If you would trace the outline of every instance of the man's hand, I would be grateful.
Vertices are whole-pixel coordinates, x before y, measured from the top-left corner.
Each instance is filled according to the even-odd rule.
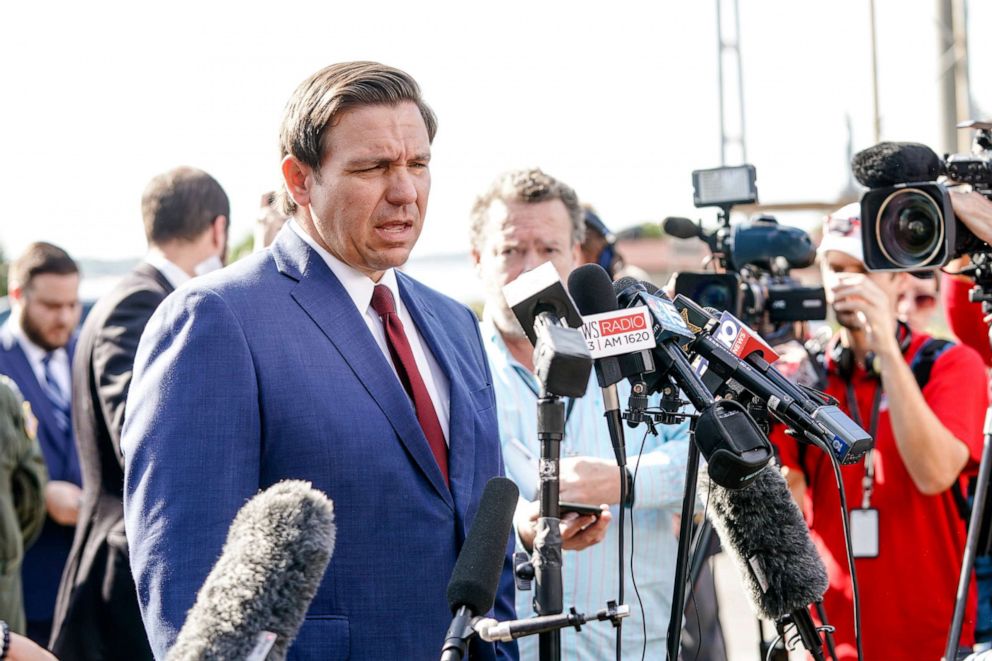
[[[976,192],[959,193],[951,190],[950,199],[955,214],[977,237],[992,244],[992,203],[982,195]]]
[[[840,273],[838,277],[838,282],[833,291],[835,301],[833,307],[837,313],[849,312],[856,315],[860,319],[865,331],[869,350],[878,354],[889,353],[897,355],[901,354],[895,332],[897,323],[888,294],[866,275],[861,273]]]
[[[581,550],[600,542],[605,538],[606,530],[612,519],[612,515],[607,504],[601,505],[602,512],[598,518],[591,515],[581,516],[574,512],[567,513],[561,517],[560,531],[562,539],[562,549],[567,550]],[[517,532],[524,546],[529,552],[533,550],[533,546],[536,533],[536,523],[539,516],[540,504],[538,500],[526,504],[526,510],[522,512],[518,511]]]
[[[46,486],[44,493],[47,512],[53,520],[62,525],[69,526],[76,525],[78,519],[82,495],[81,489],[74,484],[66,481],[49,481]]]
[[[610,505],[618,504],[620,500],[621,473],[616,461],[586,456],[562,458],[560,464],[560,500],[581,503],[606,503]]]

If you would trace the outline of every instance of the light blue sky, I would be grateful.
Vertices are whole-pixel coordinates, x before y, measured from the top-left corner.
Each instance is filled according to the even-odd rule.
[[[614,229],[674,214],[712,219],[713,212],[692,209],[690,171],[719,162],[715,1],[628,3],[502,1],[491,3],[178,2],[19,3],[4,7],[0,41],[0,179],[5,199],[0,244],[12,255],[37,238],[56,242],[78,257],[123,258],[141,255],[145,249],[139,214],[140,192],[151,175],[179,164],[196,165],[214,174],[230,194],[235,237],[250,231],[261,193],[277,182],[277,130],[284,102],[300,80],[327,63],[347,59],[377,59],[412,72],[441,119],[432,166],[434,182],[425,230],[414,256],[464,251],[466,218],[473,196],[504,168],[535,164],[571,183]],[[867,0],[740,0],[749,160],[757,166],[762,202],[835,198],[846,182],[846,115],[851,117],[856,149],[872,144]],[[878,0],[883,138],[937,143],[935,0]],[[989,49],[973,30],[971,68],[974,96],[992,113]],[[991,24],[989,7],[973,2],[971,25]]]

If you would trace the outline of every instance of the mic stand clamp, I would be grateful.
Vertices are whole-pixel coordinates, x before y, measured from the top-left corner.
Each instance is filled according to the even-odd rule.
[[[606,608],[599,611],[592,617],[577,612],[574,606],[566,613],[499,622],[491,618],[477,618],[473,623],[474,629],[485,642],[508,642],[521,637],[537,634],[544,635],[551,632],[560,633],[561,629],[572,627],[577,631],[581,631],[581,626],[590,621],[610,621],[615,628],[621,619],[630,616],[630,607],[625,604],[618,605],[611,600]]]

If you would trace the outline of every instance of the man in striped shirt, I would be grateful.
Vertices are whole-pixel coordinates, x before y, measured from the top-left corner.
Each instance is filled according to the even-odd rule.
[[[565,400],[567,418],[561,447],[560,500],[604,506],[601,517],[566,515],[562,518],[564,606],[589,614],[606,607],[607,600],[618,598],[618,525],[614,522],[621,506],[629,508],[625,536],[625,601],[632,607],[623,627],[624,658],[640,659],[646,643],[648,658],[664,658],[677,546],[673,520],[681,508],[688,443],[687,425],[659,426],[659,436],[627,434],[628,465],[635,479],[632,497],[620,504],[620,477],[605,421],[601,390],[592,375],[585,397]],[[581,263],[579,250],[584,234],[583,212],[573,189],[536,168],[505,173],[474,204],[471,227],[472,255],[487,294],[482,333],[492,369],[503,455],[507,473],[522,490],[515,523],[518,547],[531,551],[537,514],[539,446],[536,427],[538,384],[533,372],[532,346],[503,298],[502,287],[522,273],[550,260],[564,280]],[[615,649],[615,632],[611,626],[598,623],[562,633],[562,659],[611,659]],[[521,659],[537,659],[538,639],[534,637],[519,639]],[[519,618],[531,615],[533,593],[519,592],[516,605]],[[628,384],[618,384],[622,403],[630,393]]]

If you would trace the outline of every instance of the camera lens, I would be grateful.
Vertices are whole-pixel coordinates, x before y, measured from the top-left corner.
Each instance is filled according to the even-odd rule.
[[[911,268],[926,265],[935,257],[940,250],[944,240],[944,223],[941,211],[931,197],[918,189],[902,189],[891,194],[880,207],[875,227],[878,245],[885,257],[895,265],[902,268]]]
[[[733,292],[729,291],[725,283],[711,281],[700,286],[690,298],[703,307],[711,307],[721,311],[730,310],[733,314],[734,297]]]

